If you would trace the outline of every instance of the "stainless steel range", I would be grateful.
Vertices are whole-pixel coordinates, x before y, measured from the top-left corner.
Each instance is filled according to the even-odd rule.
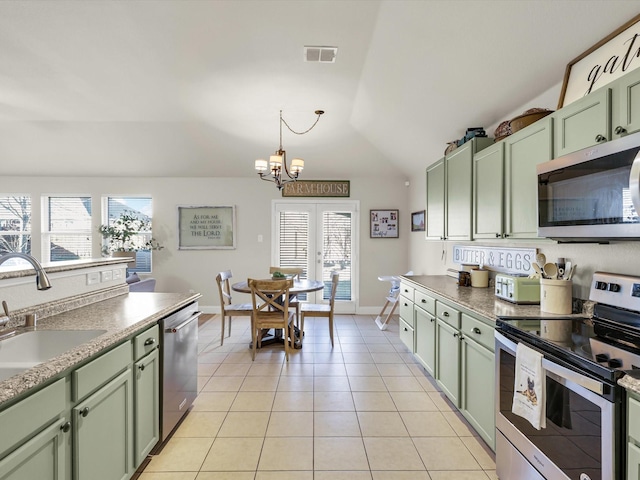
[[[593,276],[589,299],[596,302],[593,316],[589,318],[576,316],[527,318],[501,317],[496,321],[496,463],[498,476],[501,480],[558,479],[593,480],[619,480],[625,477],[626,406],[625,390],[616,383],[629,370],[640,368],[640,277],[597,272]],[[516,347],[519,342],[543,354],[542,366],[544,370],[546,393],[546,427],[538,431],[525,419],[512,413],[516,357]]]

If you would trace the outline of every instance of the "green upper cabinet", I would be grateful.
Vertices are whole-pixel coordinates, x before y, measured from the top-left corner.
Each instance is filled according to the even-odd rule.
[[[552,128],[553,120],[552,116],[548,116],[504,139],[505,159],[505,230],[504,237],[515,238],[537,238],[537,180],[536,165],[552,159]]]
[[[636,69],[613,83],[612,88],[613,101],[612,106],[613,110],[612,135],[615,138],[640,130],[640,69]]]
[[[496,238],[501,238],[504,233],[503,213],[504,205],[504,142],[498,142],[477,153],[473,159],[473,239]]]
[[[445,236],[445,161],[446,159],[442,158],[427,168],[426,173],[426,219],[425,235],[427,239],[443,240]]]
[[[557,111],[553,115],[555,127],[554,131],[555,145],[554,152],[557,157],[610,140],[611,136],[611,88],[603,87]]]

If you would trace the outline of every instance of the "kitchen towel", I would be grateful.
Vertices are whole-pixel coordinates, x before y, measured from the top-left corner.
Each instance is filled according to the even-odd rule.
[[[516,358],[514,392],[512,407],[512,412],[526,419],[538,430],[546,427],[545,374],[542,365],[542,354],[518,342],[516,353]]]

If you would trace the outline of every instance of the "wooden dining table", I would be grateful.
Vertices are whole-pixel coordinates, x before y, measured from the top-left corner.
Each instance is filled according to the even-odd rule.
[[[290,295],[297,295],[322,290],[324,287],[324,282],[315,280],[310,280],[306,279],[296,280],[294,278],[293,287],[289,289]],[[272,343],[284,343],[286,336],[282,334],[282,329],[276,329],[273,335],[264,335],[261,342],[264,346]],[[231,289],[237,292],[244,293],[251,293],[251,291],[247,281],[240,281],[231,285]],[[301,333],[296,326],[296,337],[299,339],[294,342],[294,348],[301,348],[302,342],[299,340]]]

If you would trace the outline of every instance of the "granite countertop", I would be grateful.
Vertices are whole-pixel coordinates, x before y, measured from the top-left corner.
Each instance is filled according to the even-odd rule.
[[[31,389],[37,387],[71,369],[83,361],[116,344],[151,325],[168,315],[198,299],[201,294],[167,293],[128,293],[38,320],[36,330],[107,330],[105,333],[48,361],[0,382],[0,406]],[[18,331],[26,331],[28,327],[23,327]]]

